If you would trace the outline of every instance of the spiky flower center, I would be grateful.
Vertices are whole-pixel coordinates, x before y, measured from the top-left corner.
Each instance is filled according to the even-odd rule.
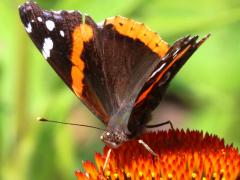
[[[95,154],[96,166],[88,161],[83,163],[85,172],[76,171],[76,174],[79,180],[82,179],[236,179],[240,178],[240,155],[237,149],[230,145],[225,145],[223,139],[220,139],[216,136],[211,135],[196,131],[188,131],[170,130],[169,132],[161,131],[154,133],[147,133],[138,138],[142,139],[159,156],[154,156],[150,153],[136,140],[129,141],[117,149],[113,149],[108,163],[104,171],[103,168],[108,148],[105,146],[103,156],[99,153]]]

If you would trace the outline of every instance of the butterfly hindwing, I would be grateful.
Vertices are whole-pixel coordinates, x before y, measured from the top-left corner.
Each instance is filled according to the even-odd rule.
[[[136,100],[128,125],[129,129],[133,129],[136,128],[136,123],[140,125],[146,123],[151,120],[150,114],[159,104],[162,99],[165,92],[170,82],[176,74],[181,68],[189,58],[197,49],[209,36],[209,35],[198,41],[198,36],[192,36],[194,37],[189,36],[182,38],[178,40],[173,44],[165,55],[162,60],[156,67],[153,71],[140,92]],[[138,118],[143,117],[145,118]]]

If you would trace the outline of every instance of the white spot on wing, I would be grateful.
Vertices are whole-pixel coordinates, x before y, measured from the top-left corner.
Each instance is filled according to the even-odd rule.
[[[60,34],[63,38],[65,35],[64,31],[60,30]]]
[[[58,11],[52,11],[56,14],[61,14],[63,12],[60,10]]]
[[[181,48],[177,48],[175,52],[173,54],[174,59],[175,57],[179,51],[180,49]]]
[[[42,53],[45,59],[49,58],[50,56],[50,51],[51,51],[53,47],[53,43],[52,39],[48,37],[49,38],[45,38],[43,44]]]
[[[74,10],[68,10],[68,13],[72,13],[76,11]]]
[[[40,23],[41,22],[43,21],[41,17],[37,17],[37,19]]]
[[[102,21],[97,23],[97,24],[99,27],[103,27],[105,20]]]
[[[150,79],[155,76],[158,72],[162,70],[162,69],[165,65],[167,63],[165,63],[161,65],[158,69],[153,72],[149,79]]]
[[[29,33],[33,32],[32,31],[32,27],[30,23],[29,24],[28,22],[27,27],[25,27],[26,31]]]
[[[171,72],[168,72],[164,75],[163,80],[161,80],[158,86],[161,86],[167,82],[171,74]]]
[[[47,20],[45,23],[48,30],[51,31],[55,28],[55,23],[51,20]]]

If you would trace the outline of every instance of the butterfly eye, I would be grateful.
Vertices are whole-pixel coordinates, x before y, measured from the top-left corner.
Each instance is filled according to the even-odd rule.
[[[121,142],[122,140],[122,138],[120,136],[116,135],[116,137],[115,137],[117,142]]]

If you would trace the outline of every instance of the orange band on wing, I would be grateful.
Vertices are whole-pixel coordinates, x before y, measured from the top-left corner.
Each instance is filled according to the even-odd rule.
[[[140,40],[143,43],[150,48],[150,49],[161,57],[163,57],[167,52],[169,48],[169,45],[164,41],[161,38],[157,33],[153,32],[147,27],[143,24],[133,20],[119,16],[117,16],[115,17],[106,19],[105,21],[105,25],[112,24],[116,31],[121,34],[125,36],[127,36],[135,40],[136,39]]]
[[[93,38],[93,30],[90,25],[85,24],[81,24],[75,28],[73,34],[72,33],[73,44],[71,56],[71,61],[73,64],[73,66],[71,70],[72,84],[72,88],[76,95],[81,96],[83,88],[83,82],[84,75],[83,71],[85,66],[84,62],[81,58],[81,55],[83,51],[84,42],[87,42]]]
[[[149,94],[156,83],[158,83],[163,76],[170,67],[175,64],[176,61],[182,57],[183,54],[184,56],[185,52],[191,47],[190,45],[188,46],[180,53],[175,57],[167,67],[163,69],[163,70],[158,76],[148,89],[145,90],[138,98],[135,103],[135,105],[139,103],[146,98],[148,94]]]

